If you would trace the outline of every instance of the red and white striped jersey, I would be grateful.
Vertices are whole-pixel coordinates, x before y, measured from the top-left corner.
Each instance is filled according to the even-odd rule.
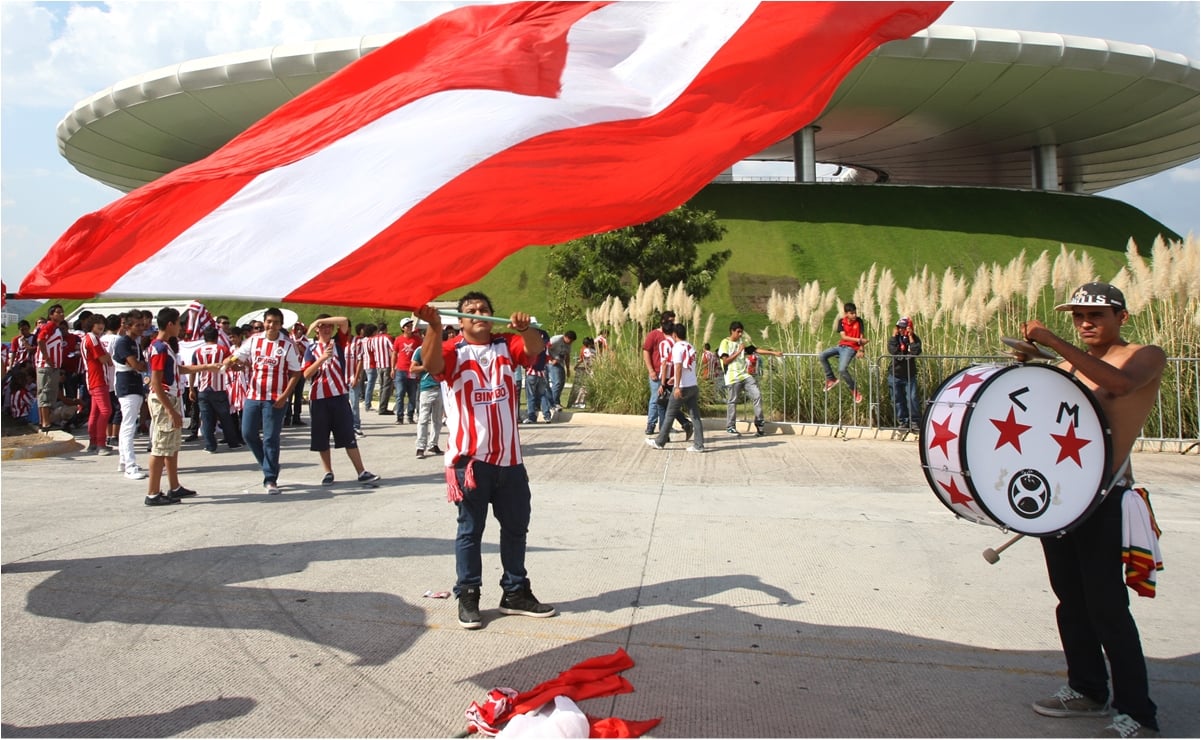
[[[226,369],[227,392],[230,400],[230,410],[234,413],[240,413],[244,407],[244,403],[248,390],[249,380],[249,374],[246,368]]]
[[[390,370],[391,366],[390,355],[391,357],[392,339],[386,334],[378,333],[366,339],[367,368],[382,368]]]
[[[660,368],[660,380],[671,380],[673,370],[669,367],[671,354],[671,349],[674,342],[674,337],[666,336],[657,343],[653,362],[654,366]]]
[[[33,350],[29,341],[35,338],[31,335],[27,338],[19,334],[11,341],[11,348],[9,360],[9,366],[16,366],[33,358]]]
[[[304,359],[304,369],[306,370],[320,359],[326,352],[330,352],[330,358],[319,367],[317,374],[310,379],[310,399],[314,400],[334,397],[347,394],[349,389],[346,376],[345,359],[347,355],[348,335],[343,331],[338,331],[327,344],[318,340],[310,343]]]
[[[678,387],[683,388],[693,387],[698,385],[696,373],[696,350],[688,341],[678,340],[673,344],[671,351],[669,377],[674,378],[674,365],[681,364],[680,382]]]
[[[57,324],[48,321],[38,333],[37,342],[46,342],[46,352],[49,356],[48,362],[43,358],[43,354],[40,350],[35,352],[35,366],[39,368],[46,367],[62,368],[65,357],[65,341]]]
[[[249,400],[274,401],[278,399],[286,388],[292,373],[301,370],[300,359],[297,355],[295,343],[281,334],[276,340],[270,340],[264,332],[250,337],[233,353],[237,358],[250,366],[250,378],[246,398]]]
[[[347,358],[345,370],[345,377],[348,387],[354,384],[356,377],[359,373],[360,369],[364,367],[364,359],[365,343],[362,337],[356,336],[350,337],[347,349]]]
[[[514,466],[522,463],[518,426],[514,372],[516,365],[528,366],[530,362],[524,351],[524,341],[521,335],[506,333],[493,336],[489,344],[472,344],[461,338],[443,347],[444,371],[434,378],[442,382],[449,440],[444,463],[449,468],[459,458],[469,458],[500,466]]]
[[[108,389],[106,374],[106,366],[102,359],[109,354],[100,337],[91,332],[84,334],[82,349],[85,362],[85,375],[87,386],[90,392],[94,389],[103,389],[106,393]]]
[[[181,339],[186,340],[195,340],[202,339],[204,330],[211,326],[217,326],[215,319],[202,302],[194,301],[190,302],[185,312],[184,321],[186,328],[185,332]]]
[[[180,396],[182,388],[179,379],[179,363],[177,355],[166,340],[156,339],[150,346],[147,353],[147,361],[150,372],[162,371],[162,386],[168,396]],[[150,390],[152,394],[157,390],[152,385]]]
[[[34,393],[27,388],[22,387],[14,389],[10,398],[10,413],[13,418],[18,419],[24,419],[28,417],[33,407],[34,397]]]
[[[195,386],[198,392],[209,391],[226,391],[228,386],[227,377],[227,371],[222,370],[200,372],[195,375]],[[222,362],[231,355],[230,350],[218,343],[207,343],[196,349],[192,361],[197,365],[214,364]]]

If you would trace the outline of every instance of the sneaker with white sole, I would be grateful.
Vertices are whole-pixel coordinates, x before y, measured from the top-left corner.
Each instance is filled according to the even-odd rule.
[[[500,602],[499,611],[504,614],[526,616],[540,618],[553,617],[557,612],[554,606],[539,602],[528,586],[516,591],[504,593]]]
[[[1050,697],[1033,702],[1031,706],[1036,713],[1047,717],[1060,718],[1104,717],[1109,714],[1108,705],[1099,703],[1065,685]]]
[[[690,446],[686,448],[686,452],[693,453],[704,453],[706,450],[702,447],[696,447]]]
[[[826,379],[823,389],[824,392],[829,392],[833,388],[838,385],[840,381],[837,379]]]
[[[368,483],[380,480],[380,476],[372,473],[370,471],[364,470],[357,476],[357,481],[361,483]]]
[[[271,481],[264,484],[264,488],[267,495],[279,495],[281,492],[279,487],[276,482]]]
[[[123,474],[127,479],[134,480],[143,480],[148,477],[148,473],[136,465],[127,466]]]
[[[1113,713],[1111,722],[1096,737],[1121,738],[1133,738],[1160,737],[1159,731],[1146,727],[1125,713]]]
[[[659,444],[655,438],[647,438],[643,441],[649,446],[657,450],[661,450],[665,449],[663,445]]]

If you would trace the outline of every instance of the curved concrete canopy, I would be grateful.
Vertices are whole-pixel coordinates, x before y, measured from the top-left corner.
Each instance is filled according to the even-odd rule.
[[[1032,187],[1032,148],[1053,144],[1062,188],[1094,193],[1151,175],[1199,158],[1199,70],[1197,60],[1143,46],[1077,36],[954,26],[933,26],[911,38],[883,44],[850,73],[814,125],[821,127],[815,138],[817,161],[871,169],[886,175],[889,183]],[[356,59],[394,39],[394,33],[259,49],[186,62],[128,79],[80,103],[58,125],[59,152],[80,172],[126,192],[179,167],[207,156],[264,115]],[[765,150],[752,159],[792,160],[795,152],[791,138]]]

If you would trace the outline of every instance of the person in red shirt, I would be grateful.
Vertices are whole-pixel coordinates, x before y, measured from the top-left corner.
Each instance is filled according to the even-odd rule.
[[[395,404],[396,424],[402,424],[407,417],[408,423],[414,423],[418,390],[418,378],[411,372],[412,356],[421,345],[421,339],[413,332],[414,322],[413,318],[406,318],[401,323],[401,333],[393,343]],[[381,404],[381,410],[385,405]]]
[[[36,337],[32,334],[29,321],[23,319],[18,323],[19,334],[12,339],[6,371],[32,359],[36,348]]]
[[[660,344],[673,329],[675,322],[675,312],[665,310],[660,317],[660,325],[648,333],[642,345],[643,361],[648,373],[649,397],[645,435],[650,436],[656,434],[656,428],[661,428],[664,422],[665,408],[658,403],[660,386],[661,364],[662,359],[659,353]]]
[[[470,292],[458,301],[458,312],[486,318],[461,317],[462,336],[451,344],[443,344],[441,319],[436,309],[426,304],[416,315],[429,325],[420,351],[425,370],[442,383],[449,436],[444,460],[449,498],[458,508],[458,528],[455,547],[457,580],[453,590],[458,600],[459,625],[468,630],[482,627],[479,604],[483,573],[481,547],[489,506],[500,525],[500,552],[502,567],[500,612],[535,617],[551,617],[557,612],[553,606],[541,603],[533,596],[525,567],[526,539],[531,511],[531,493],[520,447],[514,367],[519,364],[526,366],[543,350],[543,338],[525,313],[512,313],[508,325],[518,333],[492,334],[492,302],[484,293]]]
[[[106,320],[104,316],[96,314],[87,319],[88,331],[84,336],[82,353],[86,367],[87,388],[90,399],[90,408],[87,426],[89,437],[88,451],[104,456],[111,455],[112,451],[107,444],[108,425],[112,412],[106,373],[113,363],[111,356],[100,340],[106,328]]]
[[[50,307],[46,321],[38,332],[36,342],[35,364],[37,376],[39,422],[41,432],[49,431],[52,423],[52,409],[59,399],[59,394],[62,369],[65,357],[65,342],[60,328],[65,316],[62,306],[57,303]]]
[[[844,304],[844,315],[835,322],[835,331],[840,334],[839,344],[822,352],[819,357],[826,379],[823,391],[828,392],[840,382],[831,368],[830,359],[836,355],[839,357],[838,375],[851,391],[853,400],[857,404],[863,402],[862,394],[857,390],[855,380],[848,370],[850,362],[863,354],[862,348],[868,340],[864,337],[864,322],[857,314],[857,308],[853,302]]]

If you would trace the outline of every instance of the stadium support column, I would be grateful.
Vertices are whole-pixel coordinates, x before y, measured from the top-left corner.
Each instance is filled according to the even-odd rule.
[[[819,126],[808,126],[793,134],[795,182],[816,182],[816,160],[814,138],[816,132],[821,130]]]
[[[1059,181],[1057,167],[1057,148],[1055,144],[1044,144],[1032,148],[1031,152],[1033,180],[1032,185],[1035,190],[1059,190]]]

